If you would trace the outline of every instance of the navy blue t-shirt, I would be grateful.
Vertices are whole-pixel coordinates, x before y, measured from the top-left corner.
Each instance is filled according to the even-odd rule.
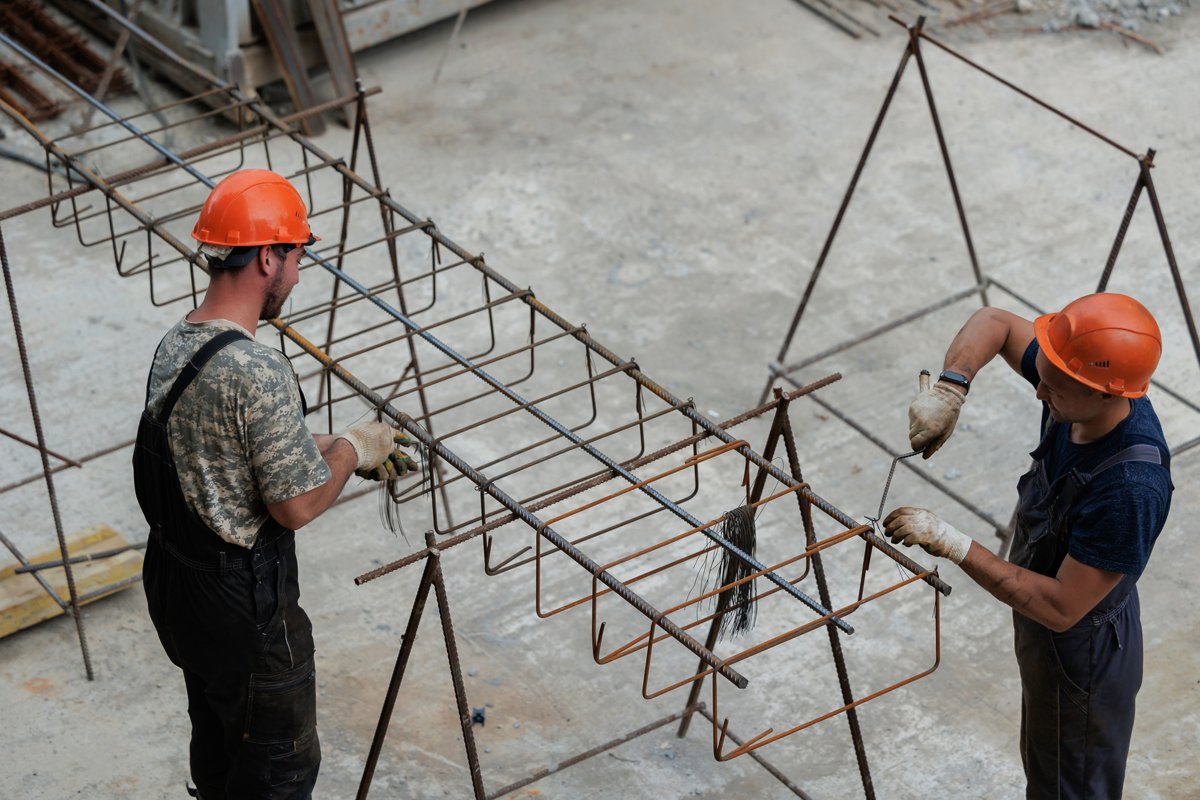
[[[1085,444],[1072,443],[1069,439],[1069,425],[1054,424],[1044,459],[1050,483],[1074,468],[1085,473],[1100,465],[1105,459],[1134,444],[1149,444],[1158,447],[1162,454],[1162,466],[1146,462],[1126,462],[1112,467],[1097,475],[1074,506],[1068,552],[1075,560],[1098,569],[1139,576],[1148,562],[1154,544],[1166,521],[1173,489],[1169,469],[1169,451],[1157,416],[1149,399],[1142,397],[1130,400],[1131,413],[1114,429],[1099,440]],[[1022,375],[1036,388],[1040,382],[1035,364],[1039,346],[1035,338],[1022,356]],[[1042,431],[1046,426],[1050,410],[1043,402]]]

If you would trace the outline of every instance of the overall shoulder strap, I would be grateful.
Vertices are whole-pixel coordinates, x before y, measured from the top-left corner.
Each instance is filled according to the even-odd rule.
[[[1161,449],[1154,445],[1142,443],[1129,446],[1114,454],[1100,464],[1091,473],[1093,477],[1112,467],[1129,462],[1146,462],[1166,466]]]
[[[218,352],[229,344],[240,339],[249,339],[242,331],[230,330],[218,334],[203,345],[192,357],[179,374],[171,388],[158,415],[159,424],[166,425],[174,406],[182,394],[208,361]]]
[[[1129,462],[1144,462],[1156,464],[1165,464],[1162,452],[1157,446],[1142,443],[1129,446],[1119,451],[1103,461],[1089,473],[1083,473],[1074,469],[1064,480],[1064,486],[1055,504],[1054,513],[1062,524],[1067,522],[1072,508],[1085,493],[1096,476],[1117,465]],[[1067,552],[1070,535],[1069,524],[1063,524],[1057,534],[1058,544],[1057,560],[1060,564]]]

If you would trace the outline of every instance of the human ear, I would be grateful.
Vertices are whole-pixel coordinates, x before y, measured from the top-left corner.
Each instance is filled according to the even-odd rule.
[[[273,252],[269,246],[262,246],[259,250],[254,262],[261,273],[268,278],[273,277],[274,273],[278,267],[276,260],[272,258]]]

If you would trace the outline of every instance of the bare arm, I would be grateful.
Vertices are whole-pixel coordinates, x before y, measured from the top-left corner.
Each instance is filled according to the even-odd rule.
[[[268,511],[277,522],[292,530],[298,530],[328,509],[338,497],[357,465],[357,455],[352,445],[343,438],[323,434],[313,436],[323,458],[330,469],[331,477],[322,485],[290,499],[267,505]]]
[[[1110,592],[1123,577],[1120,573],[1105,571],[1081,563],[1068,555],[1055,577],[1043,576],[1003,560],[978,543],[972,543],[966,556],[959,566],[982,587],[999,600],[1025,616],[1057,632],[1065,631],[1076,623]]]
[[[1001,309],[986,307],[975,312],[957,334],[947,350],[944,362],[944,369],[961,373],[973,381],[978,372],[996,356],[1001,355],[1011,368],[1019,374],[1021,369],[1021,358],[1034,336],[1033,322]]]

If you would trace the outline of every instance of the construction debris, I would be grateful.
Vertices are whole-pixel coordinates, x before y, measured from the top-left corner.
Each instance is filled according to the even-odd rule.
[[[62,597],[68,593],[67,581],[58,549],[38,553],[28,558],[18,555],[18,561],[0,565],[0,638],[66,613],[68,604]],[[108,526],[101,525],[78,532],[67,539],[68,548],[74,556],[74,578],[81,606],[90,603],[133,585],[140,579],[142,556],[128,545],[121,535]]]
[[[889,13],[928,17],[927,30],[960,28],[977,30],[989,34],[1012,34],[1109,31],[1161,53],[1162,47],[1144,32],[1148,29],[1162,29],[1192,8],[1192,0],[869,0],[870,5],[854,0],[795,0],[826,22],[854,38],[867,34],[876,36]]]
[[[0,29],[31,50],[37,53],[59,72],[89,92],[96,92],[109,62],[97,53],[83,36],[68,29],[46,10],[43,3],[32,0],[9,0],[0,5]],[[130,91],[132,85],[123,70],[116,70],[110,79],[109,90],[120,93]]]

